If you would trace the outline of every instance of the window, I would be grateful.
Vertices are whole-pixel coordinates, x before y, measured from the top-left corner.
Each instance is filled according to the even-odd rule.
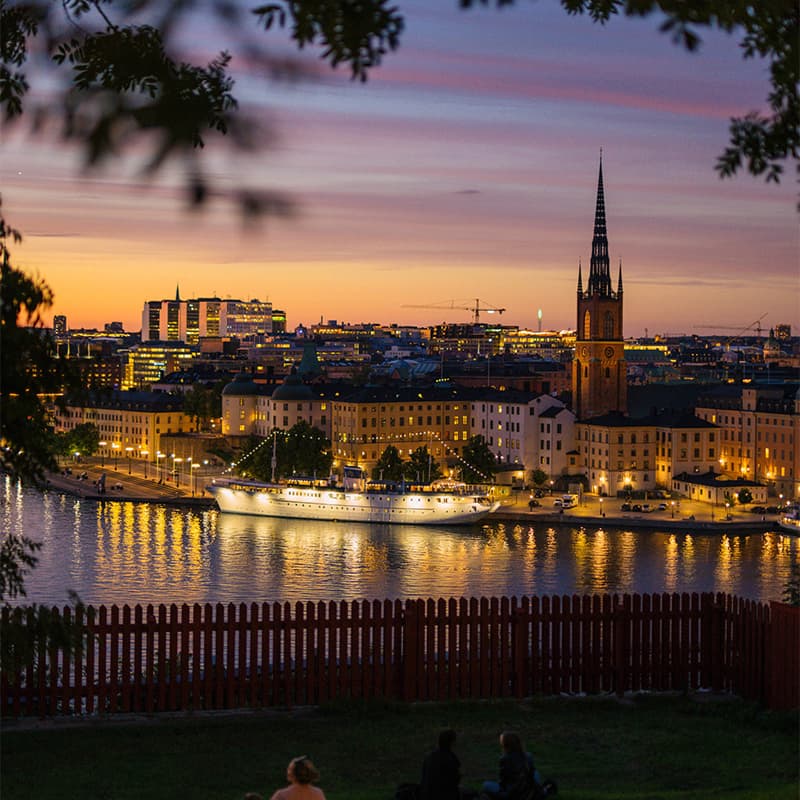
[[[584,314],[583,337],[585,339],[591,339],[591,318],[589,310],[587,309]]]
[[[614,336],[614,320],[612,312],[607,311],[604,316],[603,337],[606,339],[612,339]]]

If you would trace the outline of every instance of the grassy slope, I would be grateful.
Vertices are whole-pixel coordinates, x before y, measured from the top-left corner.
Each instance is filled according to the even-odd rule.
[[[3,732],[0,789],[3,800],[23,799],[138,800],[183,797],[214,800],[240,800],[246,791],[259,791],[268,796],[284,782],[285,766],[291,756],[308,753],[322,772],[321,784],[329,800],[390,800],[397,782],[417,779],[422,758],[433,745],[440,727],[452,726],[460,733],[456,748],[462,762],[465,786],[477,788],[482,780],[494,776],[499,755],[496,735],[505,728],[519,731],[544,775],[557,778],[564,800],[678,800],[766,798],[796,800],[798,793],[798,728],[796,715],[769,715],[737,701],[704,703],[669,697],[643,697],[630,704],[607,699],[552,699],[521,703],[471,703],[405,706],[333,706],[313,713],[244,715],[152,720],[139,724],[107,723]]]

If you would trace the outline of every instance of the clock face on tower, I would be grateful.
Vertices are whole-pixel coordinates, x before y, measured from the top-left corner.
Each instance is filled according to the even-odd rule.
[[[605,357],[611,359],[614,355],[614,348],[609,346],[605,348],[604,353]]]
[[[588,356],[588,347],[584,346],[583,348],[582,346],[581,354],[584,358]]]

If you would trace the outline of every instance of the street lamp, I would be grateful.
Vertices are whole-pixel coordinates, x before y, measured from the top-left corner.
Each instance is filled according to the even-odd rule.
[[[782,492],[779,496],[779,509],[782,509],[783,505],[784,494],[783,496]]]
[[[98,444],[101,449],[101,468],[104,468],[104,458],[105,454],[104,450],[107,446],[109,444],[105,441],[99,441]]]
[[[166,454],[165,454],[157,450],[156,456],[156,460],[157,474],[159,479],[159,483],[163,483],[163,475],[160,460],[166,458]]]
[[[174,478],[176,489],[180,484],[180,471],[178,465],[183,462],[183,458],[173,456],[173,480]]]
[[[128,474],[131,475],[131,455],[133,451],[134,447],[129,446],[125,448],[125,449],[128,459]]]
[[[118,453],[120,448],[120,444],[116,443],[112,443],[111,447],[114,455],[114,470],[117,471],[117,465]]]
[[[144,478],[147,479],[148,475],[148,463],[149,451],[146,449],[140,451],[140,455],[144,458]]]
[[[675,519],[674,518],[675,508],[675,501],[671,501],[671,518]]]
[[[602,519],[605,515],[603,504],[604,500],[601,496],[599,500],[600,504],[601,517]]]
[[[550,489],[550,493],[552,496],[553,490],[554,482],[552,479],[549,481]]]
[[[200,463],[192,463],[191,466],[192,488],[192,496],[194,496],[196,491],[197,483],[197,474],[196,470],[200,469]]]

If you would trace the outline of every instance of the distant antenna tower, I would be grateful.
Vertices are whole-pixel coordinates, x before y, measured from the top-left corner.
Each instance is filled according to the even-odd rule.
[[[542,328],[542,324],[543,312],[541,308],[539,308],[537,313],[538,323],[538,332],[540,332],[541,334]]]

